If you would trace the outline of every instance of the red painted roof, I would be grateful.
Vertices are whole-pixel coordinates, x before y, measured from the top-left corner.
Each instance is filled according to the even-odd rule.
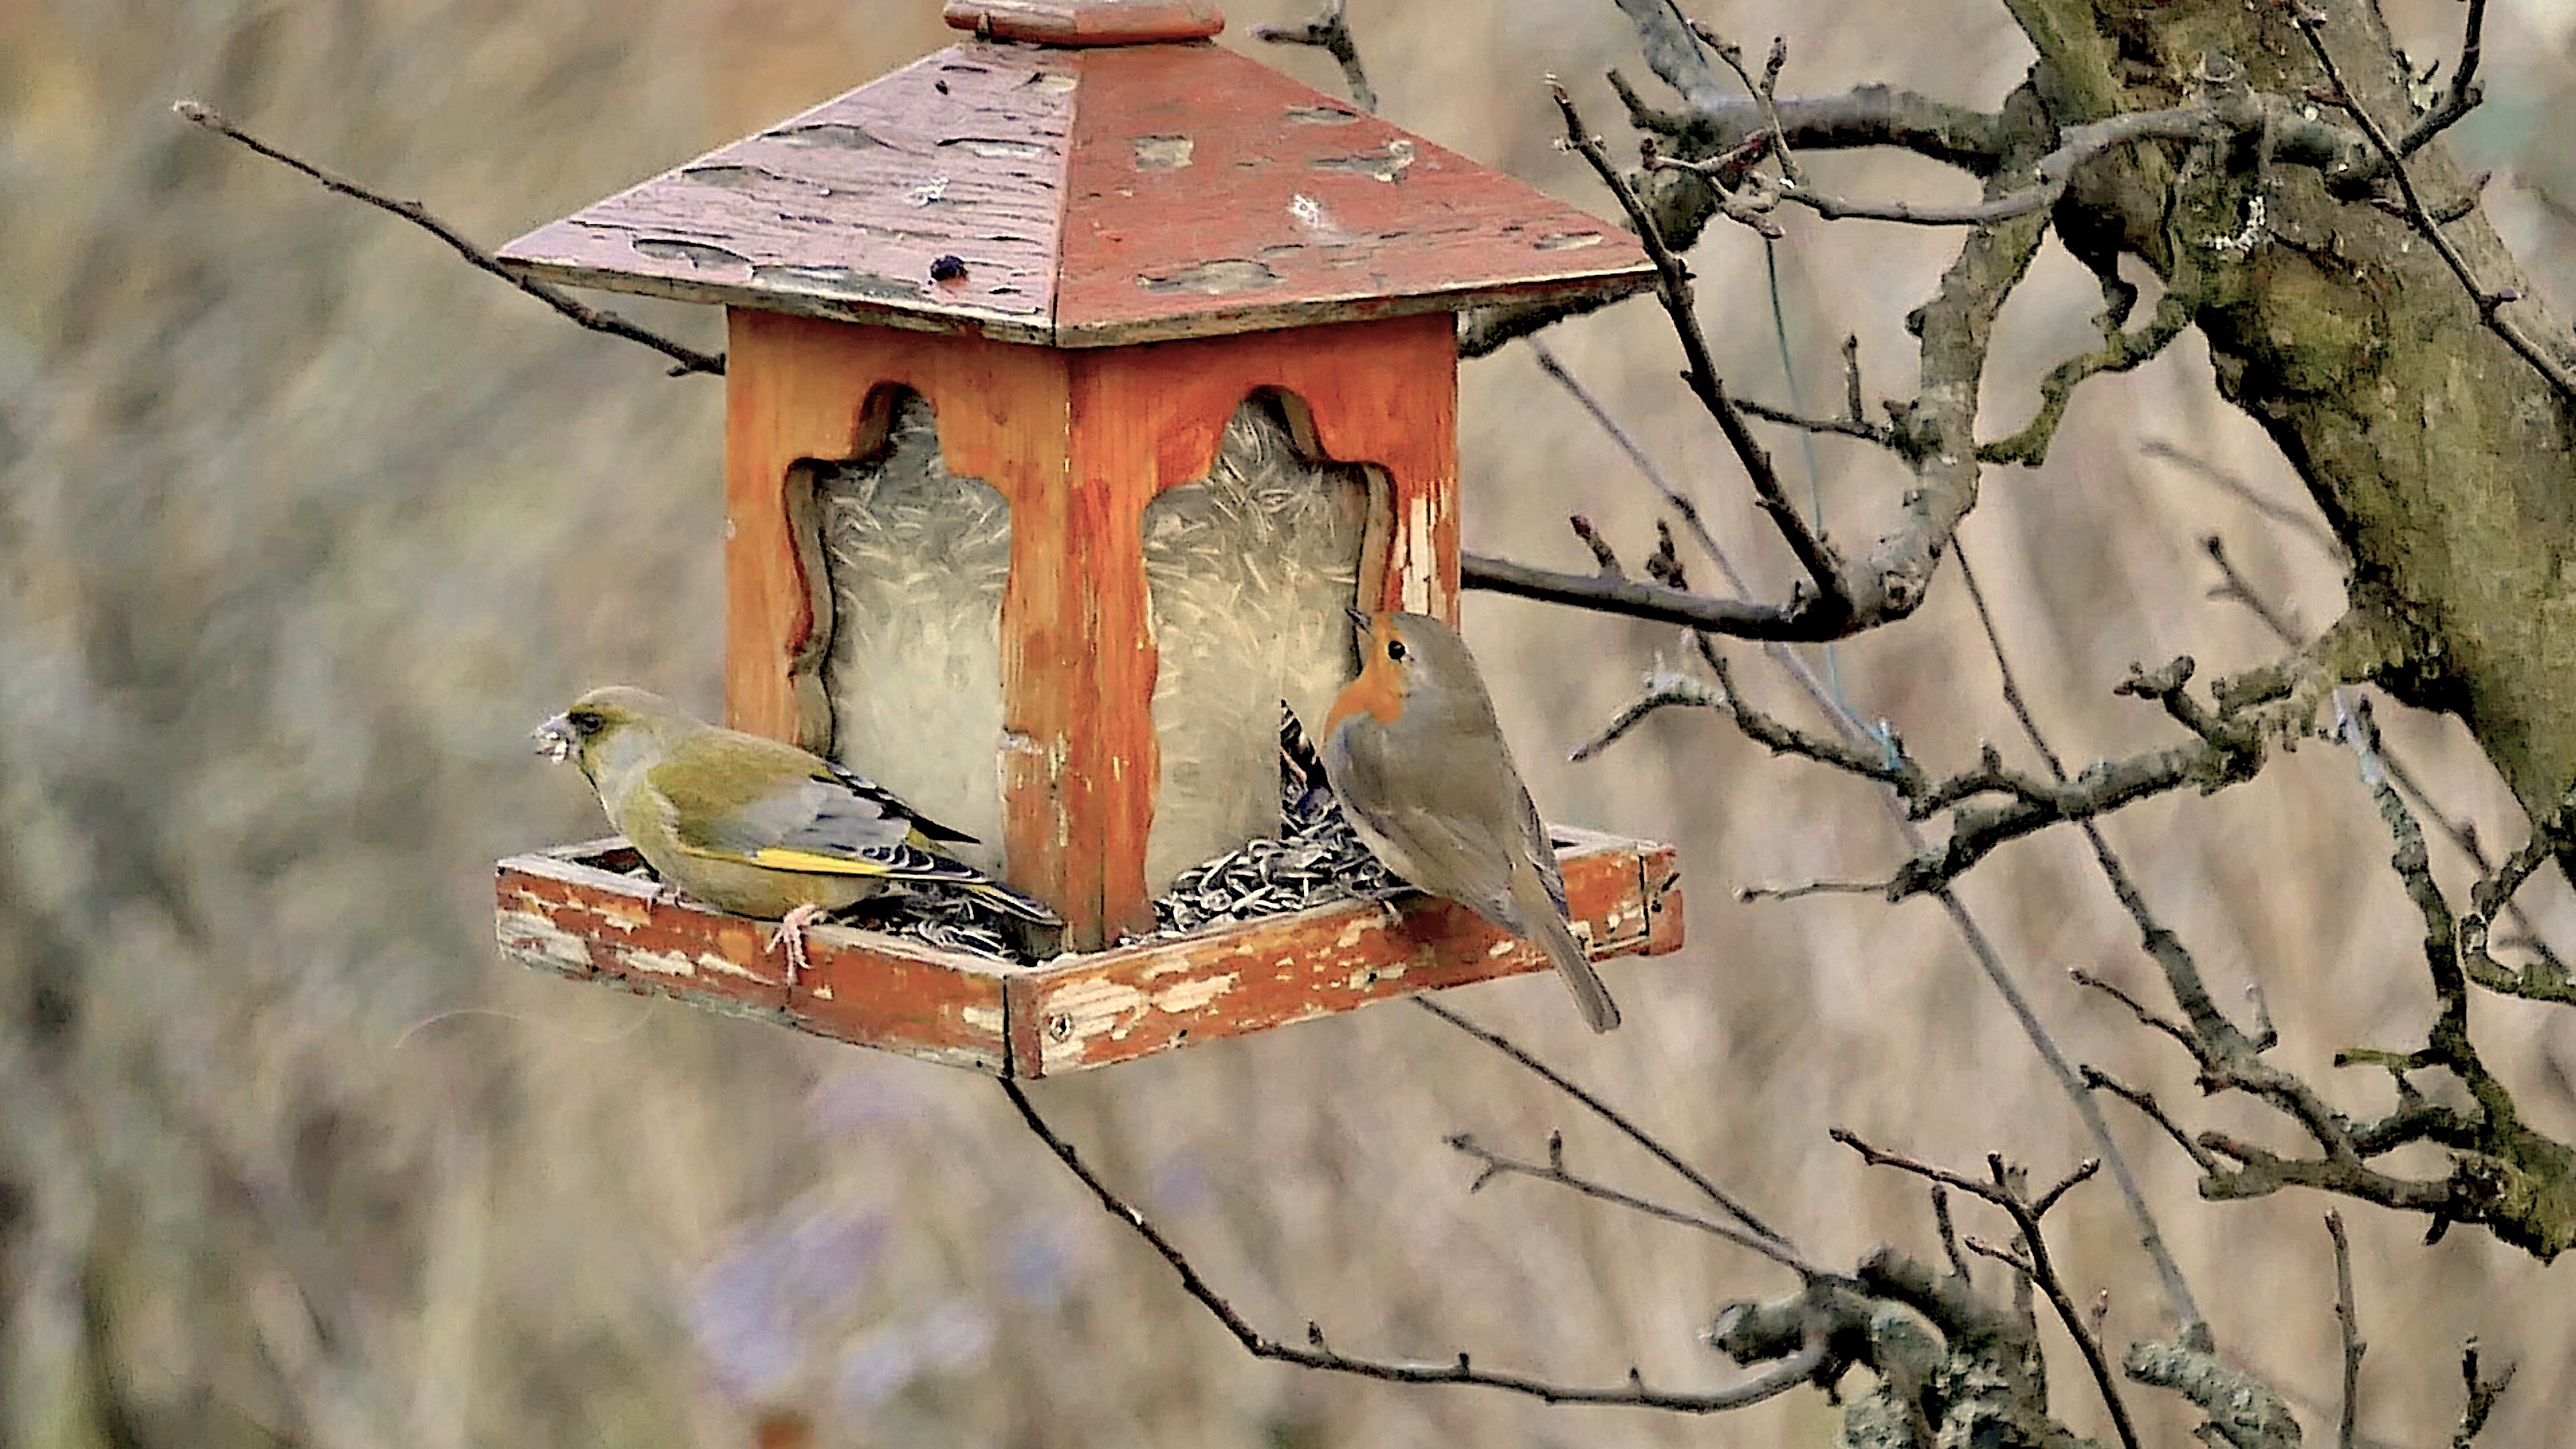
[[[994,338],[1071,347],[1109,345],[1468,307],[1505,298],[1630,292],[1651,284],[1651,264],[1625,231],[1203,40],[1070,49],[981,38],[944,51],[513,241],[500,255],[512,269],[552,281],[840,319],[939,329],[975,328]]]

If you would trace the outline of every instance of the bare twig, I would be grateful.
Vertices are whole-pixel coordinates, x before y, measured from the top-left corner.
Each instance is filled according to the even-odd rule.
[[[201,127],[234,140],[254,152],[304,174],[331,192],[353,198],[410,222],[434,235],[470,264],[505,281],[541,301],[581,327],[638,342],[676,360],[672,376],[692,374],[722,375],[726,368],[723,356],[702,353],[638,326],[613,313],[589,307],[550,284],[507,271],[492,254],[466,238],[414,201],[390,198],[330,172],[252,136],[199,102],[184,100],[173,104],[175,114]]]
[[[1870,422],[1857,416],[1830,419],[1810,417],[1748,399],[1738,399],[1737,406],[1746,414],[1760,420],[1812,432],[1853,438],[1893,449],[1901,445],[1899,435],[1890,426]]]
[[[1482,1026],[1423,994],[1411,998],[1417,1006],[1516,1062],[1574,1100],[1649,1153],[1755,1235],[1783,1248],[1794,1249],[1794,1242],[1757,1217],[1737,1199],[1619,1111],[1499,1033]]]
[[[2367,1346],[2359,1336],[2349,1240],[2340,1212],[2329,1208],[2323,1217],[2333,1245],[2337,1290],[2335,1309],[2342,1343],[2342,1386],[2337,1441],[2338,1449],[2355,1449],[2357,1432],[2357,1410],[2360,1368]]]
[[[2397,142],[2395,149],[2399,156],[2411,156],[2480,103],[2483,95],[2475,80],[2482,54],[2482,31],[2488,0],[2467,0],[2461,51],[2450,80],[2438,102],[2414,122]]]
[[[2518,1365],[2510,1364],[2494,1379],[2486,1379],[2481,1376],[2479,1341],[2473,1336],[2464,1345],[2462,1356],[2462,1375],[2465,1387],[2466,1399],[2459,1427],[2452,1440],[2452,1449],[2469,1449],[2475,1439],[2484,1429],[2495,1404],[2515,1376]]]
[[[1873,879],[1822,879],[1782,886],[1747,886],[1739,888],[1736,895],[1739,902],[1786,901],[1827,894],[1865,894],[1885,896],[1891,883],[1883,878]]]
[[[2215,1174],[2224,1170],[2217,1158],[2183,1130],[2163,1109],[2152,1093],[2125,1083],[2089,1064],[2080,1069],[2087,1085],[2120,1096],[2146,1115],[2168,1134],[2206,1174]]]
[[[1483,1146],[1470,1135],[1461,1132],[1446,1139],[1448,1146],[1483,1165],[1469,1189],[1476,1192],[1497,1176],[1519,1176],[1560,1186],[1581,1194],[1659,1220],[1694,1229],[1759,1254],[1811,1280],[1831,1276],[1776,1241],[1703,1216],[1647,1199],[1573,1172],[1564,1166],[1561,1135],[1550,1134],[1547,1162],[1537,1163],[1518,1159]]]
[[[2200,299],[2178,279],[2161,297],[2150,320],[2135,332],[2124,331],[2106,315],[2103,346],[2056,365],[2041,383],[2041,406],[2028,424],[2014,435],[1979,447],[1983,461],[2038,466],[2042,463],[2079,385],[2102,372],[2130,372],[2158,355],[2191,324]]]
[[[2406,212],[2416,229],[2429,241],[2469,295],[2482,321],[2550,383],[2565,401],[2576,402],[2576,376],[2563,361],[2503,313],[2504,306],[2521,298],[2515,289],[2490,290],[2483,285],[2418,193],[2398,148],[2352,94],[2322,35],[2321,19],[2295,10],[2293,19],[2328,78],[2337,101],[2361,129],[2382,158],[2405,203]]]
[[[1816,642],[1845,636],[1840,623],[1801,602],[1783,607],[1674,589],[1663,585],[1542,569],[1503,559],[1470,553],[1462,555],[1462,581],[1466,587],[1750,639]]]
[[[2198,1042],[2190,1029],[2157,1013],[2141,1001],[2115,984],[2080,968],[2069,968],[2069,977],[2077,984],[2109,996],[2128,1009],[2139,1024],[2164,1034],[2190,1050],[2196,1050]]]
[[[1360,56],[1345,15],[1345,0],[1327,0],[1324,10],[1315,19],[1297,27],[1256,26],[1254,37],[1265,42],[1323,48],[1339,64],[1354,102],[1367,112],[1377,113],[1380,101],[1367,79]]]
[[[1494,1388],[1551,1403],[1636,1406],[1706,1414],[1745,1407],[1805,1384],[1827,1357],[1827,1345],[1820,1337],[1764,1374],[1725,1390],[1696,1393],[1650,1389],[1633,1369],[1626,1382],[1613,1386],[1576,1385],[1475,1368],[1467,1353],[1446,1364],[1353,1357],[1331,1349],[1318,1326],[1309,1324],[1306,1347],[1264,1336],[1209,1284],[1189,1259],[1143,1213],[1120,1197],[1038,1113],[1018,1082],[1005,1077],[998,1083],[1031,1132],[1074,1174],[1107,1213],[1124,1223],[1174,1270],[1184,1288],[1253,1357],[1315,1369],[1398,1383],[1453,1384]]]
[[[1701,680],[1661,671],[1647,677],[1644,691],[1590,739],[1570,753],[1569,762],[1580,763],[1590,759],[1620,739],[1652,714],[1668,707],[1723,708],[1722,693]]]
[[[1938,1235],[1951,1268],[1964,1286],[1973,1287],[1973,1276],[1959,1243],[1950,1207],[1947,1188],[1937,1182],[1928,1187]]]
[[[1549,88],[1563,119],[1568,146],[1582,156],[1616,197],[1658,270],[1658,291],[1684,350],[1689,386],[1720,427],[1747,474],[1760,506],[1805,570],[1816,592],[1790,607],[1829,618],[1849,619],[1854,611],[1838,556],[1810,526],[1783,489],[1767,451],[1761,447],[1723,387],[1698,320],[1689,271],[1661,236],[1653,216],[1611,160],[1600,139],[1588,130],[1564,85],[1551,79]]]
[[[1568,517],[1569,528],[1594,556],[1599,577],[1615,580],[1624,580],[1627,576],[1611,544],[1583,514],[1573,514]]]
[[[2245,608],[2277,638],[2296,648],[2306,641],[2285,616],[2255,590],[2227,552],[2222,537],[2211,533],[2202,539],[2202,548],[2220,571],[2224,583],[2209,594],[2212,599],[2236,603]]]

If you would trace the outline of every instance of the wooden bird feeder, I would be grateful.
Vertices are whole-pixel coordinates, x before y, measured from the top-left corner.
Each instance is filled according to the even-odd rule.
[[[1444,900],[1348,901],[1178,938],[1149,938],[1153,899],[1181,870],[1279,829],[1279,703],[1314,727],[1358,662],[1346,604],[1457,615],[1456,311],[1503,300],[1624,294],[1652,281],[1640,247],[1615,228],[1212,43],[1223,18],[1201,1],[951,0],[945,18],[973,38],[520,238],[500,254],[512,270],[549,281],[723,304],[727,309],[727,721],[831,755],[988,844],[962,854],[1057,908],[1069,953],[1030,968],[865,930],[819,926],[794,989],[763,924],[657,898],[614,840],[502,861],[498,885],[501,946],[519,962],[763,1016],[835,1038],[1028,1077],[1344,1010],[1391,995],[1546,968],[1545,957]],[[1672,951],[1681,940],[1680,894],[1670,848],[1559,829],[1574,918],[1596,956]]]

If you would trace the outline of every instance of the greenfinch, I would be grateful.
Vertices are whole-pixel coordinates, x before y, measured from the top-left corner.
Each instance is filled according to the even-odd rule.
[[[930,820],[872,781],[799,747],[702,722],[654,693],[611,685],[591,691],[532,732],[540,753],[557,762],[575,761],[593,786],[606,814],[668,887],[727,912],[781,922],[771,944],[785,947],[791,976],[805,968],[802,932],[816,919],[891,889],[917,885],[947,886],[966,892],[1009,916],[1040,925],[1058,924],[1054,911],[948,855],[943,844],[974,843],[972,837]]]
[[[1368,635],[1362,669],[1328,714],[1322,758],[1329,783],[1354,831],[1381,863],[1416,888],[1459,902],[1493,925],[1541,946],[1570,989],[1586,1024],[1599,1033],[1620,1025],[1620,1013],[1569,927],[1562,874],[1553,846],[1511,756],[1480,673],[1463,639],[1446,623],[1427,615],[1389,611],[1371,616],[1352,609],[1352,620]]]

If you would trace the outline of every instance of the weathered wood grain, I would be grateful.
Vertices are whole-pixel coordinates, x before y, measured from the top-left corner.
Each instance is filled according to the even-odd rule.
[[[550,281],[821,317],[1081,348],[1435,312],[1524,297],[1625,294],[1651,284],[1651,264],[1621,229],[1203,40],[1065,49],[993,38],[955,46],[515,240],[499,253],[506,267]]]
[[[1030,1077],[1080,1070],[1346,1011],[1395,996],[1550,969],[1542,952],[1496,931],[1453,903],[1413,895],[1392,908],[1354,901],[1182,938],[1059,957],[1037,967],[1015,968],[875,932],[825,925],[808,932],[809,967],[790,990],[781,954],[767,944],[772,925],[661,897],[650,879],[624,873],[635,860],[622,841],[602,840],[509,858],[496,868],[496,929],[503,957],[518,964],[954,1066]],[[1682,909],[1672,848],[1556,827],[1573,916],[1593,958],[1672,952],[1682,944]]]
[[[974,329],[1022,341],[1050,340],[1065,147],[1077,81],[1071,52],[1024,45],[978,44],[943,51],[517,239],[498,255],[512,269],[560,283],[943,330]],[[943,256],[964,263],[957,276],[933,277]]]
[[[1233,52],[1202,43],[1080,51],[1080,87],[1070,140],[1054,325],[1059,346],[1097,346],[1462,308],[1522,296],[1617,295],[1647,286],[1651,273],[1635,241],[1618,228]]]
[[[1149,943],[1061,961],[1007,982],[1012,1063],[1018,1075],[1034,1077],[1102,1066],[1218,1038],[1248,1034],[1350,1010],[1396,996],[1553,969],[1541,949],[1493,928],[1455,902],[1417,895],[1401,898],[1395,910],[1360,902],[1333,905],[1174,941]],[[1671,848],[1559,829],[1557,835],[1576,842],[1561,852],[1572,917],[1593,958],[1670,952],[1682,944],[1681,915]]]
[[[993,1072],[1004,1070],[1005,967],[961,954],[939,952],[908,939],[826,925],[807,932],[808,967],[790,993],[783,954],[768,944],[773,924],[658,898],[654,881],[621,873],[634,859],[621,840],[607,840],[506,859],[497,866],[497,927],[501,954],[518,964],[799,1029],[842,1041]]]

